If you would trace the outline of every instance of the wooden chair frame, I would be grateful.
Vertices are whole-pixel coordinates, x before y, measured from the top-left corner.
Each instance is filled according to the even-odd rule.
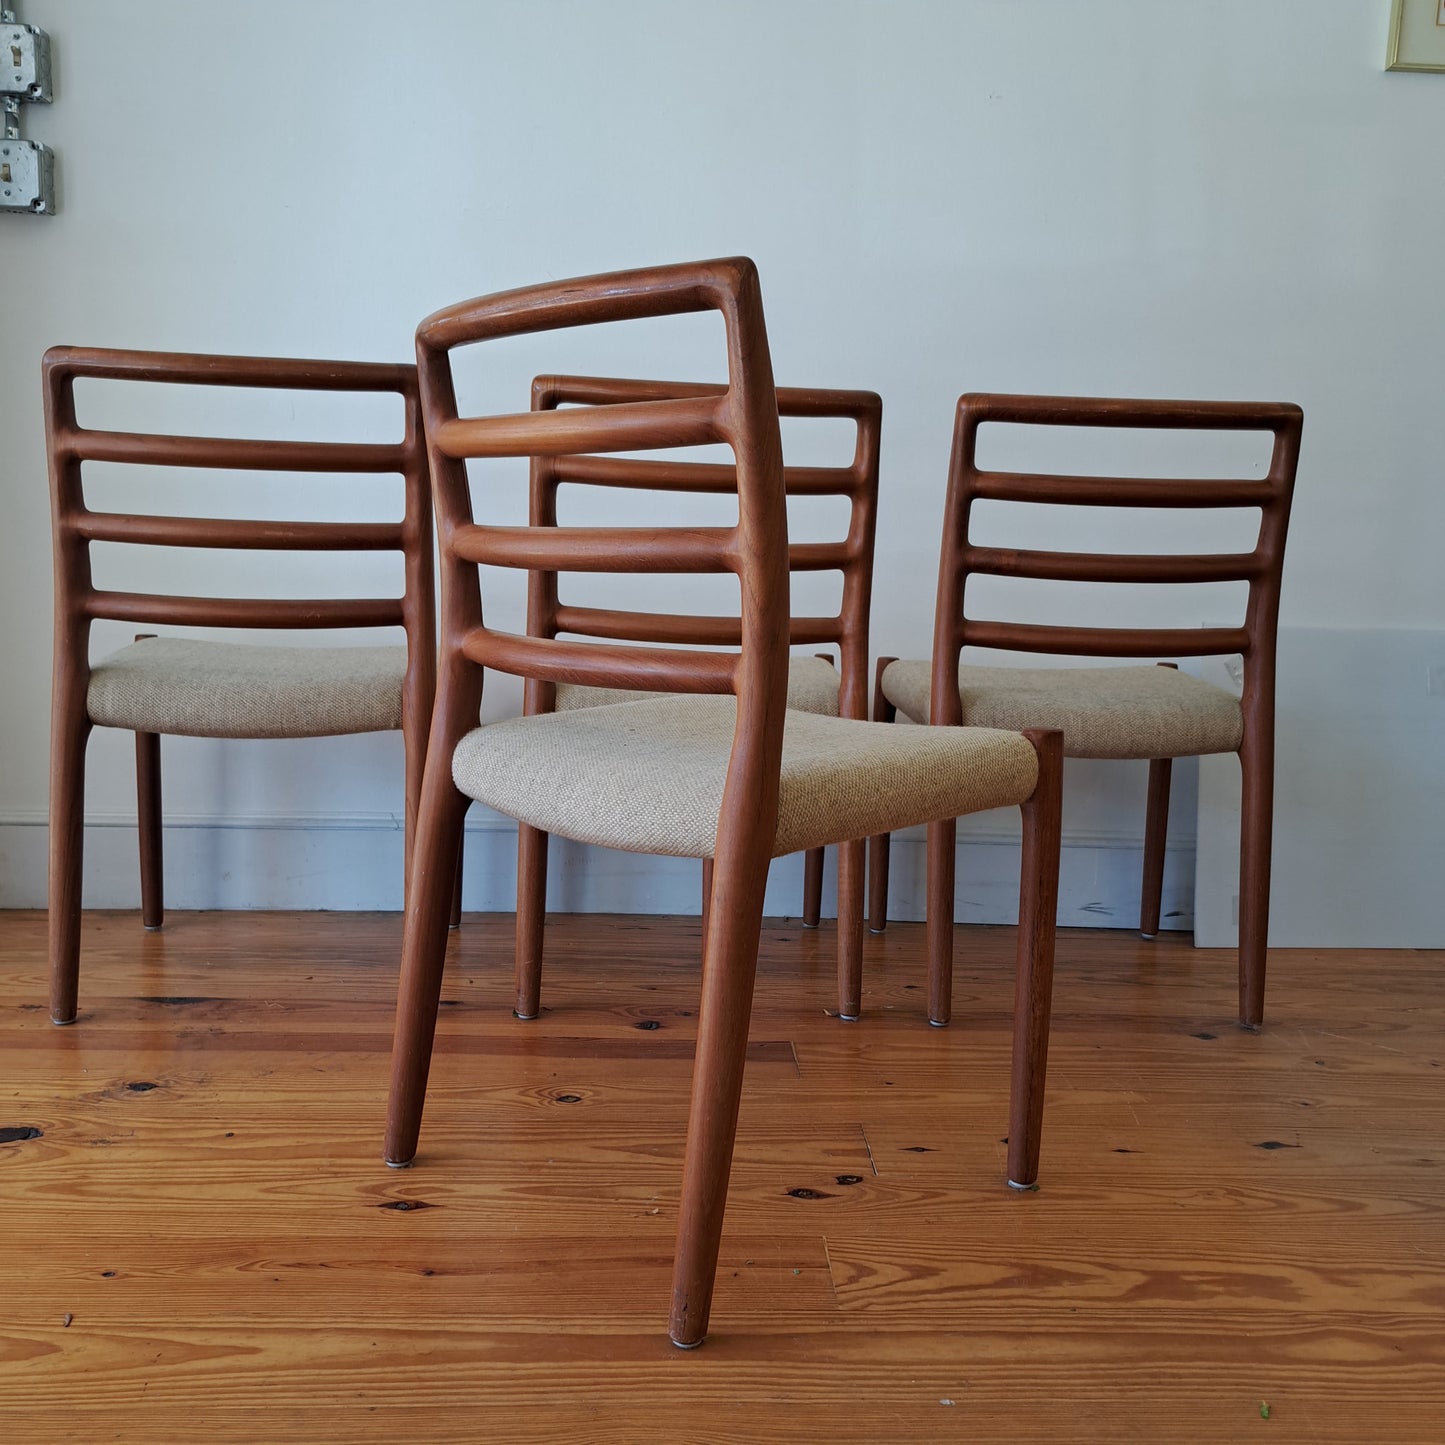
[[[957,403],[933,634],[931,721],[950,726],[963,722],[957,672],[963,646],[1092,657],[1190,657],[1240,653],[1243,657],[1242,821],[1240,883],[1239,1021],[1254,1029],[1262,1023],[1267,949],[1273,786],[1276,639],[1282,566],[1303,420],[1301,409],[1291,404],[1155,401],[969,394]],[[1218,431],[1267,431],[1273,436],[1269,472],[1260,480],[1191,480],[985,471],[976,466],[977,431],[986,424]],[[974,500],[1097,506],[1190,509],[1258,507],[1262,517],[1255,547],[1247,553],[1142,555],[1048,552],[979,546],[969,536],[971,510]],[[965,613],[967,582],[977,575],[1114,583],[1247,581],[1248,597],[1242,626],[1197,629],[1073,627],[976,620]],[[1151,936],[1158,928],[1171,764],[1168,758],[1150,760],[1141,932]],[[956,825],[949,823],[930,831],[929,920],[934,918],[945,890],[951,912]],[[870,851],[870,910],[874,932],[886,924],[888,837],[874,838]],[[950,987],[942,942],[930,929],[930,1018],[947,1021]],[[874,717],[890,722],[895,712],[875,684]],[[894,658],[879,660],[877,683]]]
[[[52,1018],[57,1024],[73,1022],[77,1011],[82,885],[85,751],[92,726],[87,707],[91,623],[99,618],[152,625],[297,629],[402,627],[407,647],[402,719],[406,785],[405,850],[409,867],[435,679],[431,496],[421,429],[416,372],[414,366],[58,347],[47,352],[42,363],[55,556],[55,613],[50,801],[49,944]],[[392,393],[403,398],[405,422],[402,440],[389,444],[238,439],[93,430],[77,422],[73,384],[80,378],[300,391]],[[82,469],[86,462],[118,462],[175,467],[339,473],[399,473],[404,484],[404,515],[400,522],[294,522],[125,514],[90,510],[85,503]],[[400,598],[300,600],[179,596],[100,590],[93,585],[90,547],[97,542],[207,548],[318,551],[401,551],[404,559],[404,592]],[[143,923],[159,928],[163,917],[159,735],[136,733]]]
[[[868,702],[868,626],[876,527],[882,400],[874,392],[821,389],[778,388],[779,417],[847,419],[855,426],[854,454],[847,466],[784,466],[784,485],[789,496],[845,496],[850,502],[848,533],[838,542],[789,543],[789,571],[837,570],[843,577],[839,610],[831,616],[792,616],[789,635],[792,645],[836,645],[840,661],[839,716],[866,719]],[[527,633],[552,638],[560,633],[633,642],[738,647],[742,638],[738,616],[662,615],[563,605],[556,570],[529,573]],[[706,494],[736,494],[737,478],[734,465],[582,455],[533,457],[530,478],[530,518],[533,526],[558,526],[558,494],[565,484]],[[544,935],[548,834],[522,823],[519,831],[517,929],[517,1017],[530,1020],[538,1015]],[[554,375],[534,379],[531,409],[543,412],[576,405],[597,406],[723,396],[726,388],[718,385]],[[839,975],[842,994],[849,994],[849,979],[860,979],[865,846],[862,840],[839,845]],[[824,848],[806,854],[803,925],[819,925]],[[556,684],[532,679],[526,685],[525,712],[529,716],[554,710]],[[708,910],[712,867],[704,861],[703,916]]]
[[[670,1331],[680,1345],[699,1344],[706,1332],[738,1108],[771,839],[776,828],[788,657],[788,545],[781,507],[782,459],[774,386],[757,275],[753,263],[739,259],[653,269],[546,285],[463,303],[427,318],[417,330],[417,355],[440,538],[441,663],[405,924],[386,1161],[404,1167],[415,1155],[432,1048],[461,829],[468,802],[450,776],[457,741],[477,725],[486,666],[547,683],[737,695],[736,735],[720,815],[704,962]],[[725,324],[729,382],[724,393],[483,418],[459,416],[448,355],[454,347],[525,332],[705,310],[719,311]],[[464,459],[668,448],[712,443],[730,444],[736,459],[739,520],[736,527],[679,529],[482,527],[474,523]],[[733,572],[740,580],[741,620],[737,654],[513,635],[490,629],[483,620],[478,563],[545,571]]]
[[[392,1167],[408,1167],[416,1153],[439,1006],[452,891],[468,798],[455,785],[451,767],[458,742],[478,725],[485,667],[523,676],[539,706],[538,685],[561,684],[736,696],[736,723],[719,814],[704,938],[701,993],[673,1278],[669,1336],[683,1348],[702,1343],[708,1324],[740,1097],[766,879],[777,828],[790,637],[789,550],[778,411],[756,269],[747,259],[732,259],[565,281],[467,302],[425,319],[417,333],[419,376],[439,527],[442,640],[440,673],[407,906],[385,1159]],[[525,332],[712,309],[724,318],[729,379],[725,389],[480,419],[458,415],[449,351],[467,344]],[[720,443],[732,448],[739,517],[736,527],[507,527],[475,524],[465,461],[478,457],[555,457]],[[596,641],[584,634],[592,619],[557,607],[558,627],[579,624],[580,638],[511,635],[485,624],[478,565],[508,566],[543,575],[562,571],[732,573],[740,579],[740,617],[728,652],[656,646],[675,637],[667,620],[626,626],[649,641]],[[1010,1182],[1027,1188],[1037,1174],[1051,982],[1059,833],[1060,736],[1052,732],[1029,735],[1039,761],[1036,791],[1022,806],[1025,833],[1009,1163]],[[613,637],[618,621],[608,617],[597,629]]]

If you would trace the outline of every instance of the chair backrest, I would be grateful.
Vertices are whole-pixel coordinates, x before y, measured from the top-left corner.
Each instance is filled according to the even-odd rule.
[[[1120,657],[1199,656],[1240,653],[1245,657],[1245,706],[1254,706],[1272,696],[1280,581],[1303,416],[1294,404],[1161,401],[968,394],[957,404],[935,622],[932,718],[956,723],[962,719],[957,674],[960,650],[968,646],[1070,655]],[[1085,476],[979,470],[975,460],[979,427],[991,422],[1033,426],[1268,432],[1274,437],[1268,474],[1262,479],[1198,479]],[[1261,523],[1254,549],[1241,554],[1130,555],[1007,549],[976,545],[970,537],[970,513],[974,500],[1094,506],[1185,509],[1260,508]],[[1106,583],[1248,582],[1248,600],[1241,626],[1185,628],[1064,626],[975,619],[966,616],[966,582],[974,575]]]
[[[532,287],[461,303],[425,319],[417,330],[418,368],[440,538],[442,684],[432,741],[475,723],[481,685],[476,665],[546,682],[738,696],[735,758],[750,763],[739,774],[755,792],[760,826],[774,813],[786,696],[789,606],[786,507],[777,405],[756,268],[749,260],[737,258],[617,273]],[[507,415],[459,416],[449,354],[455,347],[525,333],[707,310],[718,310],[725,325],[728,383],[720,392]],[[725,442],[734,452],[738,523],[732,527],[586,527],[481,525],[474,523],[466,462],[470,458],[558,456],[705,445]],[[484,621],[478,566],[512,567],[536,572],[735,573],[741,586],[737,652],[519,635],[489,628]]]
[[[47,351],[42,364],[56,559],[57,656],[82,667],[91,620],[110,619],[141,624],[298,629],[402,626],[408,635],[408,669],[429,680],[434,672],[434,600],[430,494],[415,366],[199,355],[59,347]],[[391,443],[249,439],[94,430],[78,425],[73,387],[80,377],[216,387],[395,394],[403,398],[405,419],[402,439]],[[260,471],[399,474],[404,487],[404,512],[401,521],[276,521],[135,514],[92,510],[86,505],[81,468],[88,462],[140,463],[148,466]],[[201,548],[303,551],[400,551],[404,558],[404,592],[400,598],[293,599],[178,596],[98,589],[93,585],[90,547],[96,542]]]
[[[849,500],[849,524],[842,541],[789,543],[790,571],[838,571],[842,578],[840,606],[835,616],[791,616],[788,635],[793,646],[837,644],[840,658],[840,713],[857,718],[867,717],[868,691],[869,612],[876,526],[882,401],[872,392],[778,387],[777,407],[780,417],[845,419],[854,423],[854,452],[847,466],[784,466],[784,484],[788,496],[843,496]],[[528,633],[549,638],[560,633],[641,642],[737,647],[741,639],[739,617],[630,612],[565,604],[559,598],[558,572],[551,570],[529,574]],[[736,466],[692,461],[623,458],[583,454],[532,458],[530,512],[533,526],[558,526],[558,493],[564,484],[714,494],[737,492]],[[720,385],[610,378],[549,375],[534,379],[531,405],[536,412],[577,405],[606,405],[721,396],[726,389]],[[528,712],[550,711],[552,683],[529,683]]]

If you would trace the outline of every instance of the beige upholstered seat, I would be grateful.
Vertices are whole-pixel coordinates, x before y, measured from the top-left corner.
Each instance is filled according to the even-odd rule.
[[[719,814],[736,725],[736,703],[733,697],[675,696],[509,720],[475,729],[459,742],[453,756],[453,779],[460,792],[533,826],[583,842],[646,853],[712,858],[716,845]],[[1024,802],[1034,791],[1039,772],[1035,747],[1018,733],[979,729],[914,729],[789,711],[785,728],[778,824],[771,851],[774,857],[878,830],[880,823],[891,829]]]
[[[1065,756],[1098,759],[1152,759],[1237,751],[1244,731],[1240,703],[1231,693],[1171,668],[1141,665],[1073,668],[990,667],[965,665],[958,669],[964,725],[1000,729],[1051,728],[1063,731]],[[887,700],[914,722],[930,719],[930,661],[895,661],[884,669],[880,685]]]
[[[150,733],[250,739],[338,735],[400,728],[407,654],[405,646],[287,647],[156,637],[135,642],[96,665],[90,675],[86,704],[92,723]]]
[[[793,655],[789,662],[788,708],[831,718],[839,715],[839,672],[830,662],[818,657]],[[667,697],[666,692],[628,691],[563,684],[556,687],[556,711],[564,711]]]

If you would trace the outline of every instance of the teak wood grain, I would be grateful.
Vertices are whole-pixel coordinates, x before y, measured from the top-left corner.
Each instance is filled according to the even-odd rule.
[[[657,1331],[657,1295],[667,1287],[698,994],[698,920],[555,916],[549,926],[568,959],[535,1023],[510,1018],[512,918],[473,916],[449,950],[423,1172],[389,1173],[374,1153],[385,1097],[400,920],[396,916],[171,914],[164,934],[141,934],[135,913],[84,916],[88,982],[85,1027],[58,1031],[46,1022],[44,915],[0,913],[0,1164],[7,1241],[0,1327],[0,1414],[8,1441],[388,1445],[393,1441],[774,1440],[1100,1442],[1438,1445],[1445,1413],[1445,1219],[1441,953],[1275,951],[1271,1031],[1242,1034],[1220,1001],[1232,954],[1069,929],[1059,935],[1049,1086],[1049,1172],[1037,1194],[1004,1190],[1014,930],[961,929],[952,1030],[917,1027],[926,973],[922,926],[898,923],[866,945],[879,1007],[857,1028],[833,1020],[830,932],[766,922],[718,1286],[718,1320],[706,1350],[680,1356]]]

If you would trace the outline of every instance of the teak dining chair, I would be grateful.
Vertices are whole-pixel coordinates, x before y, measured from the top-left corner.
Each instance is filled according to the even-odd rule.
[[[434,600],[430,497],[414,366],[158,353],[59,347],[45,353],[43,373],[55,547],[55,615],[50,792],[49,935],[52,1019],[67,1024],[76,1018],[80,943],[85,754],[92,726],[118,727],[135,732],[143,924],[157,929],[163,922],[160,734],[239,738],[309,737],[401,729],[405,748],[405,852],[409,861],[435,682]],[[75,381],[88,378],[139,383],[393,394],[403,398],[404,435],[393,443],[223,438],[88,429],[76,420]],[[120,513],[88,508],[81,470],[92,461],[250,472],[400,475],[405,501],[401,521],[281,521]],[[200,597],[97,589],[92,580],[92,545],[100,543],[279,551],[400,552],[405,586],[400,598],[323,599]],[[152,626],[291,629],[403,628],[403,646],[274,647],[210,639],[142,637],[94,666],[89,662],[91,625],[100,618]]]
[[[778,388],[779,417],[845,420],[854,426],[854,454],[847,466],[783,466],[788,497],[846,496],[850,505],[847,533],[840,541],[790,543],[789,572],[835,571],[841,574],[841,595],[836,615],[790,617],[789,640],[795,646],[837,645],[841,666],[835,667],[828,655],[789,655],[787,707],[824,716],[868,717],[868,622],[876,525],[882,401],[874,392]],[[557,571],[529,573],[528,633],[546,638],[564,634],[621,641],[738,647],[741,636],[738,616],[662,615],[563,604]],[[736,468],[728,464],[579,455],[532,458],[530,515],[533,526],[557,526],[559,489],[571,485],[706,494],[737,494]],[[544,932],[548,834],[523,823],[519,830],[517,928],[517,1017],[530,1020],[539,1012]],[[532,383],[532,410],[722,396],[723,386],[575,376],[545,376]],[[525,712],[529,715],[637,700],[664,695],[533,681],[526,686]],[[865,844],[860,839],[840,846],[839,891],[863,897]],[[824,849],[806,851],[803,924],[819,925]],[[861,974],[862,926],[839,933],[840,982]],[[851,901],[839,907],[840,919],[861,918],[861,902]],[[704,861],[703,912],[705,921],[711,884],[711,862]]]
[[[1026,819],[1009,1179],[1027,1186],[1037,1173],[1057,882],[1060,748],[1058,736],[950,728],[904,729],[786,709],[790,615],[786,499],[777,406],[757,274],[752,262],[734,258],[555,283],[466,302],[421,323],[416,346],[440,537],[442,644],[439,681],[407,907],[385,1160],[396,1168],[411,1164],[416,1152],[439,1003],[451,893],[463,816],[474,798],[547,833],[640,852],[711,858],[713,866],[669,1331],[676,1344],[698,1345],[706,1333],[738,1111],[767,871],[771,857],[974,809],[1020,804]],[[486,417],[460,416],[450,371],[452,349],[519,333],[704,310],[720,312],[725,328],[729,384],[719,393]],[[726,527],[509,527],[474,523],[466,459],[615,452],[724,443],[734,451],[738,524]],[[546,571],[734,573],[741,602],[735,652],[507,634],[483,620],[478,564]],[[477,727],[485,667],[537,682],[688,694],[522,717]]]
[[[1302,411],[1292,404],[1125,400],[972,394],[958,402],[946,504],[932,661],[878,660],[874,716],[1004,728],[1048,727],[1062,730],[1065,757],[1150,760],[1140,932],[1151,938],[1158,930],[1172,758],[1237,751],[1243,769],[1239,925],[1239,1022],[1252,1029],[1262,1023],[1268,926],[1273,782],[1276,635],[1282,565],[1302,427]],[[989,422],[1029,426],[1265,432],[1273,436],[1268,475],[1258,480],[1076,476],[980,470],[975,461],[978,431]],[[1245,554],[1120,555],[1004,549],[978,545],[970,536],[971,505],[978,500],[1120,508],[1258,508],[1262,517],[1254,548]],[[1057,626],[975,619],[965,608],[968,579],[985,575],[1083,582],[1154,584],[1244,581],[1249,587],[1242,626],[1199,628]],[[1178,671],[1173,661],[1154,666],[1018,668],[958,665],[965,646],[1092,657],[1191,657],[1238,653],[1243,655],[1243,698]],[[873,932],[886,926],[889,839],[882,834],[870,848],[870,913]],[[933,982],[938,1022],[946,1022],[948,985],[936,972]]]

